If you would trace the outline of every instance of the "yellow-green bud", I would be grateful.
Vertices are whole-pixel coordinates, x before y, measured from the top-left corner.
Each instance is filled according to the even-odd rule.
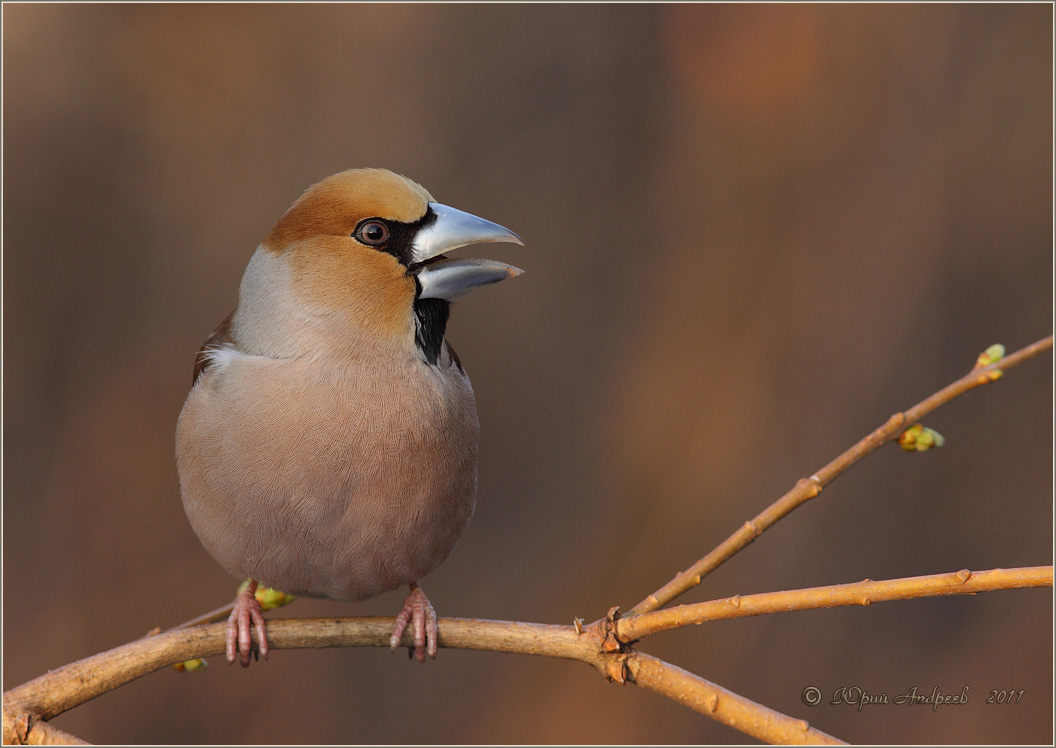
[[[905,430],[898,438],[899,445],[906,451],[916,451],[916,440],[923,430],[923,426],[918,423]]]
[[[194,671],[208,667],[207,661],[203,658],[197,658],[174,664],[172,667],[180,672],[190,671]]]
[[[1005,357],[1006,350],[1004,346],[1000,344],[995,344],[990,346],[977,357],[976,368],[985,367]]]
[[[916,451],[920,452],[944,445],[945,438],[938,432],[919,423],[913,425],[901,434],[898,441],[903,450],[911,452]]]
[[[261,586],[259,586],[255,593],[256,599],[260,603],[262,611],[270,610],[276,608],[286,605],[294,601],[296,597],[275,589]]]

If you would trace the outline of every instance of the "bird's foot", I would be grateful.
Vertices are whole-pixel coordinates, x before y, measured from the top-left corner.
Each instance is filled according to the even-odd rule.
[[[417,583],[410,583],[410,593],[406,599],[402,610],[396,619],[396,624],[390,640],[390,646],[393,651],[399,646],[403,634],[409,622],[413,622],[412,630],[415,656],[420,663],[426,662],[426,653],[431,658],[435,658],[437,653],[438,629],[436,612],[424,592]]]
[[[260,604],[255,595],[258,584],[256,580],[248,579],[240,588],[227,624],[226,639],[226,655],[229,663],[235,663],[237,653],[244,668],[250,665],[250,657],[253,652],[250,628],[251,622],[256,630],[259,654],[267,661],[269,652],[266,630],[266,622],[263,616]]]

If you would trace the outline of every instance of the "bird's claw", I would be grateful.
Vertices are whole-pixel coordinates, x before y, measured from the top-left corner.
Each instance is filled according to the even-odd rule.
[[[406,599],[402,610],[397,617],[393,633],[390,639],[390,649],[397,649],[408,623],[413,623],[412,632],[415,658],[420,662],[425,663],[427,653],[430,658],[436,658],[438,643],[438,629],[436,612],[422,589],[415,583],[411,583],[410,593]]]
[[[228,620],[226,634],[226,655],[229,663],[234,663],[238,654],[242,667],[249,667],[251,653],[254,658],[262,655],[267,661],[269,652],[266,630],[266,622],[263,616],[260,604],[255,595],[257,583],[251,579],[239,592]],[[251,622],[256,631],[259,653],[253,651],[250,627]]]

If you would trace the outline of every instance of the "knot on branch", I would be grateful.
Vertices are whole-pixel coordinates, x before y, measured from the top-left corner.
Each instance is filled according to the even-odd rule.
[[[806,498],[814,498],[820,494],[824,487],[817,475],[813,475],[808,478],[802,478],[798,480],[795,487],[797,491],[801,491]]]
[[[8,714],[5,709],[4,719],[3,740],[4,744],[13,745],[23,745],[27,744],[28,738],[34,715],[24,711],[12,715]]]
[[[601,644],[601,648],[603,652],[608,653],[624,652],[624,643],[619,639],[617,629],[617,622],[619,619],[619,606],[613,606],[607,613],[604,619],[600,620],[602,637]]]
[[[890,429],[896,429],[904,424],[906,420],[906,416],[903,412],[899,412],[892,415],[883,429],[885,430]]]
[[[600,639],[601,659],[596,665],[598,669],[607,680],[624,686],[629,680],[633,682],[628,665],[628,661],[631,651],[629,645],[619,639],[617,623],[620,617],[619,606],[613,606],[607,613],[605,617],[595,624]]]
[[[36,729],[39,733],[40,728],[46,728],[46,724],[38,714],[23,710],[5,710],[3,730],[3,741],[5,745],[28,745],[41,742],[39,734],[36,741],[32,734]]]
[[[5,704],[3,719],[3,744],[8,745],[88,745],[85,741],[50,725],[37,713],[23,709],[17,706]]]
[[[603,673],[607,680],[624,686],[629,680],[633,682],[628,665],[628,660],[630,656],[628,653],[621,653],[606,660]]]

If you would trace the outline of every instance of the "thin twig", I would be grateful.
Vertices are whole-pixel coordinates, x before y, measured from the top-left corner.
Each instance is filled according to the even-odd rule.
[[[959,594],[973,594],[986,591],[1053,586],[1053,566],[1041,566],[1011,569],[998,569],[976,572],[965,570],[943,574],[877,581],[867,580],[857,583],[739,596],[693,604],[689,604],[619,619],[616,623],[616,635],[619,641],[629,643],[660,631],[711,621],[753,616],[771,613],[855,605],[868,605],[877,602]]]
[[[234,607],[234,602],[232,601],[209,612],[198,616],[169,629],[168,631],[223,621],[227,621]],[[284,607],[296,601],[296,597],[279,593],[284,599],[284,601],[267,603],[267,597],[261,597],[262,592],[277,592],[268,588],[258,587],[256,592],[258,601],[261,603],[263,612],[280,607]],[[163,630],[159,627],[149,631],[148,636],[160,634]]]
[[[212,611],[198,616],[168,630],[173,630],[187,628],[200,625],[225,621],[229,618],[234,606],[233,602],[230,602],[225,605],[217,608]]]
[[[1054,337],[1048,336],[987,366],[975,368],[967,374],[904,412],[894,414],[887,422],[808,478],[800,479],[792,489],[751,520],[747,522],[718,546],[683,572],[679,572],[671,581],[638,603],[627,615],[633,615],[655,611],[698,584],[708,574],[745,547],[776,522],[807,501],[816,496],[837,477],[857,462],[883,445],[897,438],[903,430],[950,401],[976,387],[998,380],[1002,373],[1052,347]]]

